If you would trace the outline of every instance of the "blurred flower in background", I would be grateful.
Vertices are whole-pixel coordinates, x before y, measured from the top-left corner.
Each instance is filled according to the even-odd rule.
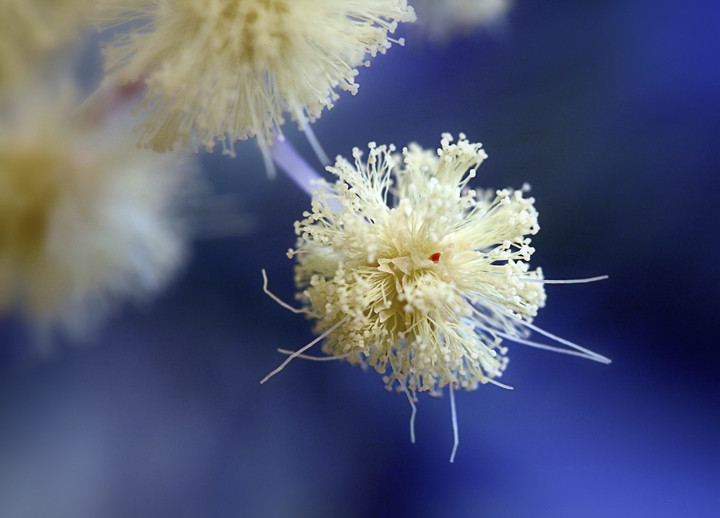
[[[59,51],[65,50],[82,39],[83,29],[89,25],[87,17],[94,7],[95,0],[0,0],[0,77],[0,99],[17,88],[22,88],[23,83],[31,77],[42,73],[42,68],[56,66],[52,59],[57,59]]]
[[[415,0],[411,2],[416,11],[417,17],[416,27],[421,34],[434,41],[443,42],[459,34],[467,35],[483,27],[491,29],[495,26],[502,25],[506,20],[506,15],[514,3],[514,0]]]
[[[147,76],[147,89],[141,105],[147,113],[140,140],[141,145],[159,151],[171,150],[179,141],[183,148],[196,150],[201,146],[212,152],[217,137],[231,155],[234,142],[257,136],[261,144],[268,145],[280,131],[286,111],[302,126],[317,119],[325,108],[330,108],[338,97],[336,88],[357,93],[357,68],[369,64],[365,57],[385,52],[395,40],[388,35],[394,32],[399,22],[414,21],[415,15],[403,0],[184,0],[100,0],[96,20],[100,28],[113,28],[128,22],[139,22],[120,34],[104,50],[109,81],[122,83],[131,82]]]
[[[144,299],[162,289],[175,274],[186,257],[187,237],[181,218],[182,203],[191,192],[197,169],[192,160],[174,155],[160,155],[136,148],[128,124],[118,120],[106,121],[88,120],[72,113],[77,103],[73,86],[67,85],[56,88],[37,87],[26,92],[0,114],[0,309],[6,312],[16,307],[36,326],[59,327],[73,335],[86,335],[118,302],[128,299]]]

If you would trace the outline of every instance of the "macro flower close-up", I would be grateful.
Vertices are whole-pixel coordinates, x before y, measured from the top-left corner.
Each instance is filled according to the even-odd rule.
[[[717,346],[720,156],[720,2],[516,0],[0,0],[0,518],[456,518],[715,518],[720,508],[720,352]]]
[[[545,302],[541,269],[529,270],[529,261],[533,251],[529,236],[540,230],[532,198],[524,197],[524,190],[475,191],[466,187],[486,156],[480,145],[468,142],[462,134],[456,144],[446,133],[436,153],[412,144],[398,157],[393,146],[371,146],[366,160],[359,148],[354,150],[355,165],[341,159],[329,170],[339,177],[335,184],[320,183],[313,199],[312,212],[295,225],[300,244],[288,254],[297,258],[296,283],[308,316],[317,320],[316,331],[318,335],[335,326],[324,342],[323,350],[332,356],[345,355],[354,364],[365,360],[383,374],[388,388],[396,384],[412,391],[436,391],[451,382],[469,390],[500,376],[507,363],[502,337],[528,337],[528,324]]]
[[[218,138],[229,153],[235,141],[255,137],[264,145],[270,145],[273,136],[279,135],[287,113],[302,126],[316,120],[326,108],[331,108],[338,97],[337,89],[357,93],[357,67],[369,65],[368,57],[385,52],[395,40],[391,37],[399,22],[414,21],[414,13],[404,0],[193,0],[100,0],[95,19],[100,28],[114,28],[127,22],[136,22],[127,32],[121,33],[104,49],[106,70],[111,81],[122,83],[145,80],[147,87],[142,106],[147,113],[140,139],[141,145],[160,151],[172,149],[178,142],[183,148],[197,150],[201,145],[211,151]]]

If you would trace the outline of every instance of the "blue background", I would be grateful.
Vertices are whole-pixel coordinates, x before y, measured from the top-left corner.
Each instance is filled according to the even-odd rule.
[[[471,141],[482,141],[490,157],[481,167],[474,186],[499,188],[531,182],[542,229],[532,242],[537,250],[532,260],[552,279],[610,274],[609,280],[585,286],[547,286],[548,302],[535,324],[612,358],[609,366],[510,344],[511,362],[502,381],[516,387],[510,392],[489,385],[457,397],[461,441],[454,465],[448,462],[452,441],[449,401],[420,397],[414,446],[408,438],[409,407],[403,395],[387,394],[378,375],[339,363],[295,362],[263,387],[258,381],[283,360],[276,348],[297,349],[312,339],[309,322],[282,309],[262,293],[261,267],[268,270],[272,291],[292,301],[292,262],[283,255],[294,243],[293,224],[310,202],[285,176],[268,182],[255,145],[240,144],[237,159],[206,155],[202,160],[219,193],[236,193],[257,225],[247,236],[195,242],[193,260],[174,285],[150,307],[124,309],[91,344],[59,346],[51,359],[31,354],[31,336],[15,321],[0,324],[0,516],[56,517],[360,517],[364,516],[579,517],[711,517],[720,513],[720,351],[716,334],[720,296],[718,185],[720,169],[720,5],[716,2],[518,0],[504,33],[479,32],[438,47],[410,40],[360,71],[358,96],[345,95],[313,128],[331,157],[370,142],[438,146],[441,132],[466,133]],[[304,137],[288,124],[287,137],[315,164]]]

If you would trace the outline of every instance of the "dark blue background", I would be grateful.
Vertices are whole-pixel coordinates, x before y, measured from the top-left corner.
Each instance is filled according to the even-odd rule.
[[[471,141],[482,141],[490,157],[480,169],[476,187],[532,186],[541,222],[533,261],[552,279],[610,274],[610,280],[591,285],[547,287],[548,303],[535,323],[613,359],[609,366],[511,344],[510,365],[502,381],[516,387],[512,393],[492,386],[457,395],[461,444],[454,464],[448,463],[452,442],[449,401],[420,397],[415,446],[409,443],[407,400],[384,391],[379,375],[338,363],[295,362],[263,387],[258,381],[283,360],[276,347],[296,349],[312,339],[309,322],[284,310],[262,294],[261,268],[267,268],[273,291],[292,301],[292,263],[283,253],[294,244],[292,225],[310,202],[285,176],[269,183],[253,143],[238,146],[238,157],[206,156],[203,162],[220,192],[237,193],[259,225],[249,236],[196,242],[193,260],[179,281],[150,308],[124,310],[91,345],[61,347],[49,361],[30,355],[30,337],[14,322],[5,322],[0,333],[0,515],[42,517],[344,517],[381,516],[564,517],[716,517],[720,506],[720,437],[717,324],[720,301],[718,188],[720,181],[720,4],[713,1],[518,1],[504,34],[480,33],[437,47],[410,41],[405,48],[394,47],[360,72],[358,96],[345,95],[313,128],[331,157],[372,141],[438,147],[440,132],[466,133]],[[307,157],[312,157],[302,135],[288,126],[288,136]]]

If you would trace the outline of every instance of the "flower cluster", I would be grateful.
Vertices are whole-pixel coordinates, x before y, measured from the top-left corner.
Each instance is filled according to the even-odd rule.
[[[74,335],[81,335],[90,330],[119,300],[144,298],[162,288],[182,264],[186,251],[186,236],[177,212],[194,178],[194,169],[187,160],[137,149],[129,132],[117,132],[117,128],[98,128],[96,124],[72,118],[75,95],[66,90],[62,95],[53,96],[45,92],[31,92],[0,119],[0,312],[18,308],[33,323],[42,327],[57,327]]]
[[[507,336],[528,336],[524,323],[530,323],[545,300],[541,269],[529,270],[528,263],[533,252],[529,237],[539,230],[534,200],[523,195],[529,189],[488,191],[468,189],[468,183],[486,156],[480,145],[468,142],[463,134],[457,143],[446,133],[436,154],[411,144],[398,157],[393,146],[377,146],[371,142],[367,159],[357,147],[353,152],[354,165],[338,156],[335,166],[327,169],[339,178],[333,185],[322,180],[313,195],[312,208],[296,226],[298,245],[288,256],[297,258],[296,277],[298,296],[310,318],[316,319],[316,333],[328,332],[322,351],[355,363],[366,362],[385,375],[385,384],[411,390],[435,392],[451,382],[469,390],[500,376],[508,363],[502,339]]]
[[[316,120],[337,98],[336,88],[357,92],[355,78],[358,66],[367,65],[366,56],[385,52],[395,40],[389,37],[399,22],[413,21],[416,15],[404,0],[213,0],[101,0],[96,19],[101,28],[141,20],[140,24],[118,38],[104,49],[107,70],[111,79],[120,83],[136,81],[147,75],[147,89],[142,106],[148,113],[140,143],[161,152],[170,149],[179,141],[184,148],[195,149],[202,145],[211,151],[218,136],[226,147],[237,140],[256,136],[266,145],[279,133],[286,111],[301,125]]]

